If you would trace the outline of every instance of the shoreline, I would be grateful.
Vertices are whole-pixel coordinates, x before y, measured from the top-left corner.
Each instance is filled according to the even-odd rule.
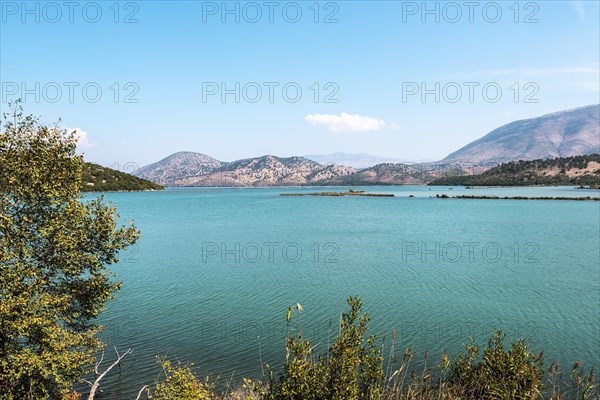
[[[454,196],[442,195],[436,194],[436,196],[430,198],[447,199],[478,199],[501,200],[561,200],[584,201],[600,201],[600,197],[589,197],[591,196],[583,197],[538,197],[516,196],[509,196],[505,197],[495,196],[472,196],[464,195]]]
[[[280,196],[289,197],[315,196],[330,197],[343,197],[347,196],[370,197],[395,197],[395,194],[375,193],[366,193],[363,191],[351,191],[347,192],[324,192],[302,193],[281,193]]]

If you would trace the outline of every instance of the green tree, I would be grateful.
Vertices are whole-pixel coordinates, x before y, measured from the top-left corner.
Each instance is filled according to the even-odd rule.
[[[65,396],[94,360],[93,355],[103,347],[96,334],[102,329],[94,320],[104,308],[106,303],[121,286],[106,267],[118,261],[119,253],[137,240],[140,234],[133,225],[118,226],[116,209],[101,197],[91,200],[81,199],[80,188],[83,164],[82,156],[76,154],[77,139],[74,134],[42,124],[38,118],[24,115],[19,103],[3,116],[4,127],[0,133],[0,399],[56,399]]]

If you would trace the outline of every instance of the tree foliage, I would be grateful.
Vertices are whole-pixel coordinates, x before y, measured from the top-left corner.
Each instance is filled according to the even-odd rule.
[[[96,335],[101,329],[94,321],[118,287],[107,267],[117,261],[119,253],[137,240],[139,233],[132,224],[118,227],[116,209],[102,198],[86,200],[79,197],[84,160],[76,152],[77,139],[74,134],[42,124],[38,118],[24,115],[18,102],[10,114],[3,115],[4,126],[0,134],[0,399],[36,399],[59,398],[71,391],[74,384],[93,360],[93,354],[103,346]]]

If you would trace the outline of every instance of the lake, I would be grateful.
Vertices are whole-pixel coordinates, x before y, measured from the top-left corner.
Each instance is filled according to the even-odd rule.
[[[371,333],[388,337],[394,327],[397,352],[413,347],[417,362],[427,348],[432,363],[439,360],[443,349],[455,355],[471,336],[483,344],[497,326],[511,338],[524,337],[536,352],[544,350],[546,366],[558,359],[566,370],[577,359],[589,367],[600,367],[600,202],[564,201],[443,199],[429,198],[435,194],[517,196],[599,196],[598,191],[565,187],[473,189],[411,186],[353,188],[378,193],[394,193],[394,198],[356,197],[280,197],[281,193],[340,190],[349,188],[246,188],[242,189],[180,188],[157,192],[107,194],[107,199],[117,204],[123,220],[134,219],[143,236],[112,269],[124,285],[100,319],[106,328],[101,337],[122,351],[133,347],[134,355],[104,380],[103,389],[113,389],[118,398],[129,398],[145,384],[153,384],[159,373],[156,357],[167,355],[173,360],[193,361],[198,373],[219,377],[219,385],[240,384],[240,377],[261,377],[261,361],[277,368],[284,362],[287,308],[300,302],[302,334],[323,349],[335,337],[339,313],[346,309],[346,296],[360,295],[371,318]]]

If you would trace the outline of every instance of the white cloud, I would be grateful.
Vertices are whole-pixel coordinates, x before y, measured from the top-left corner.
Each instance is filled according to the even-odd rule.
[[[82,130],[79,128],[75,128],[71,129],[67,129],[68,132],[75,132],[78,138],[77,146],[82,149],[97,147],[97,142],[91,142],[90,140],[87,132]]]
[[[356,114],[353,115],[343,112],[339,115],[327,114],[310,114],[305,117],[305,120],[314,126],[319,125],[325,125],[330,132],[358,132],[377,131],[385,127],[386,124],[384,120],[363,116]]]

